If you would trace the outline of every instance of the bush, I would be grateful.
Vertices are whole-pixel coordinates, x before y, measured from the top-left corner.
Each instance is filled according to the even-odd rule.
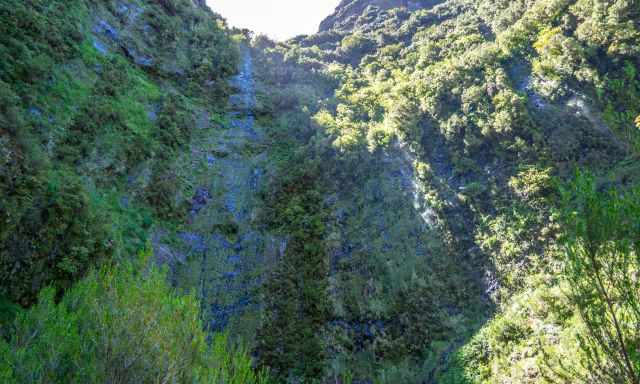
[[[81,41],[83,37],[77,28],[80,0],[65,1],[57,0],[35,0],[28,2],[17,2],[10,0],[0,0],[0,34],[2,41],[0,48],[0,55],[4,58],[0,63],[0,79],[9,82],[35,82],[48,73],[53,63],[53,58],[58,59],[67,58],[77,53],[77,43]]]
[[[590,175],[579,175],[575,182],[563,191],[564,206],[566,258],[564,276],[570,289],[567,297],[580,313],[585,329],[577,338],[584,355],[579,361],[588,373],[587,377],[577,376],[575,380],[603,383],[640,383],[640,357],[638,350],[640,339],[640,280],[636,277],[640,266],[640,226],[637,221],[640,214],[640,188],[622,192],[614,190],[603,192],[598,191],[595,181]],[[570,376],[575,374],[571,371],[564,374]]]
[[[188,143],[191,137],[191,128],[196,125],[183,97],[177,94],[170,94],[166,99],[158,119],[156,131],[157,138],[160,144],[165,147],[162,151],[174,151],[185,147]],[[168,156],[161,153],[160,156]]]
[[[197,300],[192,296],[177,296],[167,284],[165,274],[154,267],[139,273],[132,263],[119,268],[106,267],[92,273],[68,292],[59,305],[54,302],[55,291],[49,288],[42,291],[39,303],[28,311],[18,316],[8,342],[0,341],[0,379],[7,383],[147,383],[157,382],[188,383],[266,383],[266,375],[253,373],[250,360],[242,349],[230,348],[224,335],[216,335],[211,346],[206,341],[207,336],[203,329]]]
[[[109,258],[113,252],[105,216],[101,213],[99,208],[91,199],[77,176],[63,171],[55,171],[47,175],[44,181],[37,177],[24,177],[4,196],[9,196],[8,204],[0,206],[0,216],[7,220],[0,230],[0,293],[23,305],[28,305],[34,303],[40,289],[51,284],[58,289],[65,289],[82,276],[91,266]],[[25,189],[29,191],[26,197],[20,195]]]

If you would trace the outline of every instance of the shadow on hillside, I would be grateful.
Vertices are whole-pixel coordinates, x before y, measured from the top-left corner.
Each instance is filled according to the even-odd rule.
[[[436,200],[443,203],[439,210],[426,204],[421,185],[415,174],[412,155],[399,147],[371,152],[361,147],[351,150],[339,150],[333,146],[332,136],[309,118],[321,107],[316,102],[328,95],[327,81],[316,71],[286,60],[275,51],[268,55],[258,50],[256,61],[259,80],[257,121],[264,125],[272,143],[272,157],[287,158],[293,146],[320,167],[326,212],[325,237],[329,267],[327,299],[332,307],[324,323],[318,325],[314,332],[322,334],[328,346],[328,364],[334,377],[349,376],[364,383],[384,376],[398,382],[418,382],[433,383],[447,369],[456,350],[467,342],[495,311],[488,296],[491,286],[486,277],[493,275],[493,266],[475,242],[475,217],[469,206],[458,201],[457,193],[469,177],[456,175],[443,138],[427,130],[434,149],[424,161],[431,164],[434,174],[433,190]],[[278,147],[285,141],[291,143],[278,155]],[[285,163],[285,167],[305,166]],[[289,169],[279,169],[286,174]]]
[[[432,176],[429,182],[429,192],[436,196],[435,200],[444,204],[438,213],[438,221],[441,234],[446,240],[453,262],[457,267],[458,276],[452,277],[459,281],[456,287],[466,299],[467,307],[462,311],[469,317],[467,326],[458,333],[440,356],[438,363],[430,372],[425,383],[438,383],[439,377],[446,373],[448,383],[468,383],[463,370],[455,366],[455,355],[458,349],[467,344],[477,331],[481,329],[496,311],[491,295],[498,287],[495,267],[490,256],[483,251],[477,241],[475,231],[480,222],[477,214],[461,195],[467,191],[469,186],[476,182],[487,183],[486,176],[469,172],[461,173],[457,171],[452,159],[452,155],[443,135],[428,122],[423,122],[423,145],[426,155],[421,160],[430,166]],[[496,211],[489,196],[480,197],[486,211]],[[489,158],[476,159],[483,167],[491,163]],[[503,175],[503,180],[508,180],[510,175]]]

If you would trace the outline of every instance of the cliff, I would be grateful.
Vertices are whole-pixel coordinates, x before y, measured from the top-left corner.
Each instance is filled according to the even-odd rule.
[[[331,30],[340,31],[351,31],[370,22],[383,12],[395,8],[402,8],[411,11],[433,7],[438,4],[444,2],[441,0],[343,0],[337,7],[334,13],[323,20],[320,25],[319,31],[322,32]]]

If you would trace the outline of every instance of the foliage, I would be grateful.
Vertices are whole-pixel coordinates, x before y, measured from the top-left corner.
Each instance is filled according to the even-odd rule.
[[[347,222],[326,228],[327,250],[350,257],[330,269],[330,298],[337,318],[352,322],[344,330],[329,334],[331,377],[380,378],[393,366],[403,366],[404,382],[443,378],[448,367],[461,363],[467,382],[544,382],[542,349],[577,369],[578,347],[570,340],[582,327],[558,292],[560,268],[557,238],[566,231],[554,210],[558,196],[554,184],[577,166],[616,173],[617,162],[637,150],[638,131],[633,126],[637,113],[637,51],[631,42],[638,37],[637,4],[624,1],[602,2],[555,0],[517,1],[451,1],[417,11],[394,9],[396,3],[359,11],[360,4],[341,7],[331,20],[348,15],[350,21],[333,30],[279,44],[262,42],[260,47],[269,59],[263,66],[276,65],[270,85],[277,101],[281,89],[297,96],[313,115],[315,154],[323,151],[321,173],[336,183],[323,186],[327,201],[339,201],[336,211],[346,210]],[[384,168],[370,159],[380,155],[392,162],[399,152],[413,160],[413,199],[428,201],[446,251],[433,249],[424,264],[412,264],[413,251],[380,257],[375,250],[376,234],[367,233],[359,219],[372,228],[396,206],[380,191],[376,199],[384,199],[386,212],[367,217],[375,202],[366,198],[369,168],[376,167],[379,176]],[[455,313],[455,305],[470,306],[473,301],[462,293],[478,281],[499,309],[494,319],[474,319],[478,312]],[[487,322],[477,336],[454,354],[462,359],[450,363],[435,362],[452,334],[463,345],[474,320]],[[272,103],[267,113],[285,115],[278,122],[304,128],[290,134],[300,136],[308,124],[304,118],[288,119],[297,103],[292,98],[281,104]],[[349,329],[372,318],[384,318],[385,332],[395,337],[395,343],[378,334],[363,339]],[[416,283],[391,266],[397,259],[414,266]],[[316,80],[324,76],[331,79],[335,92],[321,92]],[[360,250],[356,248],[360,234],[371,241]],[[491,344],[489,351],[474,347],[477,340]],[[457,262],[477,272],[469,273],[450,265]],[[399,229],[408,224],[398,215],[393,221]],[[407,338],[392,333],[400,322]],[[461,257],[455,261],[446,258],[447,251]],[[406,281],[407,290],[393,288]],[[552,338],[543,334],[553,328]],[[516,316],[521,309],[530,315]],[[348,210],[357,205],[357,215]],[[425,308],[434,308],[428,317]]]
[[[0,374],[6,383],[118,382],[123,383],[157,382],[206,383],[265,383],[267,377],[262,373],[254,373],[249,358],[242,349],[230,348],[224,335],[216,335],[209,346],[200,318],[199,305],[193,296],[177,296],[167,284],[165,274],[153,266],[141,271],[139,265],[125,264],[119,267],[105,267],[91,273],[67,292],[59,305],[54,302],[55,291],[47,288],[41,292],[39,303],[17,317],[8,341],[0,341]]]
[[[172,165],[188,148],[196,122],[194,116],[204,107],[220,110],[227,94],[226,79],[235,72],[238,56],[236,45],[219,17],[189,1],[135,2],[123,7],[111,1],[94,2],[60,1],[0,2],[0,56],[0,165],[0,273],[2,278],[0,293],[25,306],[33,304],[40,289],[51,284],[61,293],[93,266],[114,257],[118,260],[138,251],[145,241],[152,222],[162,220],[178,221],[184,217],[187,181]]]
[[[640,322],[639,302],[640,283],[635,276],[640,266],[640,230],[637,219],[640,214],[640,191],[636,188],[625,191],[612,190],[603,192],[597,190],[593,177],[581,173],[570,187],[562,191],[565,205],[565,225],[567,232],[565,239],[567,259],[564,274],[570,289],[568,295],[571,304],[575,305],[587,330],[579,336],[579,344],[585,355],[580,362],[588,373],[588,380],[600,383],[640,383],[640,356],[637,348],[640,338],[636,325]],[[563,376],[573,380],[571,368],[566,368],[570,371]]]
[[[521,383],[609,383],[634,382],[635,378],[627,374],[624,356],[627,352],[633,369],[637,368],[637,333],[634,326],[638,296],[634,275],[637,265],[635,245],[638,235],[635,226],[638,203],[637,186],[619,190],[603,189],[593,176],[582,173],[573,181],[562,185],[562,214],[559,228],[563,247],[547,247],[545,257],[559,262],[551,264],[549,272],[526,274],[527,287],[506,301],[501,311],[456,354],[451,369],[444,377],[444,383],[488,383],[512,380]],[[620,326],[620,334],[616,329],[616,321]]]
[[[33,83],[45,77],[56,60],[70,57],[78,53],[77,46],[84,36],[78,29],[82,12],[80,0],[74,0],[70,2],[56,1],[52,2],[38,0],[27,3],[16,3],[10,0],[3,0],[0,4],[0,16],[2,23],[0,34],[3,38],[0,47],[0,54],[4,59],[0,65],[0,79],[8,83],[24,82]]]
[[[258,330],[256,351],[260,365],[268,368],[279,382],[295,382],[300,379],[313,383],[323,376],[326,366],[326,345],[320,334],[329,316],[328,289],[328,268],[327,251],[324,243],[326,212],[322,203],[325,182],[318,160],[314,158],[313,147],[286,134],[292,127],[283,120],[283,125],[273,130],[272,134],[283,135],[284,140],[278,143],[276,152],[279,156],[272,158],[280,173],[265,190],[263,198],[264,204],[261,220],[268,228],[286,238],[286,248],[282,257],[262,288],[262,301],[264,306],[261,324]],[[310,116],[301,114],[297,108],[290,112],[281,106],[276,110],[288,116],[295,116],[308,124]],[[298,130],[304,129],[297,125]]]
[[[574,331],[579,321],[573,312],[572,307],[553,278],[540,275],[529,275],[530,282],[536,282],[535,287],[512,296],[507,305],[463,346],[452,354],[449,368],[440,379],[443,384],[457,384],[509,382],[526,384],[541,383],[554,383],[547,373],[550,360],[556,360],[566,364],[571,364],[579,354]]]
[[[259,224],[289,240],[285,251],[262,288],[264,309],[255,349],[260,365],[271,367],[279,381],[348,381],[477,383],[566,381],[637,382],[637,336],[629,325],[636,319],[637,192],[600,193],[586,177],[564,192],[567,213],[561,226],[556,219],[554,179],[562,181],[575,166],[616,174],[623,171],[619,162],[640,149],[640,103],[638,2],[623,0],[451,0],[410,2],[421,10],[395,8],[403,1],[359,9],[366,1],[350,4],[351,18],[338,29],[277,44],[259,36],[254,43],[259,77],[256,116],[269,132],[269,183],[265,190]],[[198,115],[222,108],[228,94],[226,79],[235,70],[239,53],[222,20],[189,0],[135,1],[142,13],[123,12],[117,1],[31,1],[19,4],[0,0],[0,87],[0,250],[1,294],[29,306],[42,286],[52,284],[56,293],[46,289],[41,304],[19,316],[12,343],[0,343],[2,357],[17,354],[25,359],[0,366],[0,381],[27,380],[30,373],[42,381],[100,379],[117,371],[103,367],[139,347],[153,351],[132,361],[135,380],[147,381],[171,372],[174,381],[198,381],[211,373],[194,311],[192,298],[177,298],[130,271],[104,268],[62,296],[62,291],[102,260],[127,258],[144,244],[152,224],[175,226],[185,218],[191,169],[184,165]],[[109,343],[85,339],[108,333],[121,349],[103,351]],[[186,329],[164,319],[182,311],[189,315]],[[159,321],[146,337],[139,333],[146,315]],[[195,340],[196,347],[182,339],[161,340],[160,329]],[[557,236],[564,233],[568,257],[558,259]],[[122,300],[101,282],[122,286]],[[48,325],[42,339],[25,337]],[[96,320],[85,324],[75,317],[91,313]],[[173,299],[151,298],[151,287]],[[88,301],[98,296],[104,311]],[[635,182],[626,170],[621,182]],[[249,360],[241,356],[238,365],[248,368]],[[134,326],[121,330],[113,320]],[[87,353],[100,350],[102,362]],[[231,225],[223,230],[233,235],[239,230]],[[115,305],[134,309],[121,314]]]
[[[460,288],[470,282],[455,258],[442,249],[436,231],[424,233],[424,222],[416,216],[415,208],[395,183],[402,177],[387,169],[385,153],[375,145],[361,153],[361,146],[369,141],[383,141],[392,151],[394,134],[387,127],[393,126],[402,137],[417,137],[420,131],[417,120],[412,128],[405,125],[414,115],[417,105],[407,100],[398,104],[397,113],[381,127],[382,135],[363,136],[364,123],[350,128],[348,135],[340,124],[363,110],[359,105],[339,107],[335,119],[331,100],[325,106],[317,101],[336,80],[349,78],[349,70],[339,65],[328,65],[325,72],[310,71],[295,48],[265,43],[261,38],[257,43],[264,51],[255,52],[260,85],[266,88],[259,106],[261,125],[266,126],[272,140],[270,164],[278,170],[264,192],[265,204],[262,221],[287,238],[287,248],[263,288],[263,324],[258,333],[257,353],[261,362],[270,367],[281,381],[301,379],[312,382],[330,378],[356,381],[374,378],[388,382],[404,378],[418,380],[422,373],[433,370],[435,362],[445,353],[452,334],[472,328],[474,321],[464,315],[478,309],[472,295]],[[287,94],[309,85],[308,94],[285,103],[279,102],[281,92]],[[394,153],[394,167],[399,165]],[[385,223],[394,223],[389,229]]]
[[[367,53],[371,52],[375,46],[375,42],[363,35],[359,33],[355,33],[350,35],[345,36],[341,43],[341,50],[347,57],[351,57],[358,58],[363,56]],[[358,64],[357,59],[353,59],[352,64]]]
[[[68,172],[54,172],[41,184],[37,183],[30,192],[28,200],[19,196],[10,198],[0,210],[8,225],[3,226],[0,235],[2,247],[0,249],[0,272],[3,281],[2,294],[23,305],[27,305],[33,303],[40,289],[52,283],[59,289],[66,288],[85,273],[90,267],[108,259],[113,252],[111,240],[106,217],[96,202],[92,201],[78,177]]]

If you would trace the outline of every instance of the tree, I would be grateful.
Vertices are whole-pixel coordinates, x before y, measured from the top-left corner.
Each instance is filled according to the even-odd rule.
[[[638,274],[640,263],[640,188],[622,192],[613,189],[607,192],[598,192],[593,176],[579,175],[574,183],[563,191],[564,212],[567,234],[565,238],[566,254],[564,273],[569,287],[568,298],[577,309],[586,330],[579,335],[579,346],[584,353],[581,362],[589,377],[581,379],[591,382],[604,383],[640,383],[640,280]]]
[[[272,229],[288,238],[286,248],[277,268],[265,283],[263,293],[264,308],[262,322],[257,335],[257,353],[260,365],[268,368],[279,382],[302,379],[306,382],[313,382],[323,377],[327,359],[326,348],[321,332],[329,317],[328,284],[329,267],[326,248],[324,244],[326,213],[322,206],[324,180],[311,159],[303,160],[297,156],[292,162],[302,166],[288,174],[282,184],[274,184],[269,189],[270,193],[265,196],[266,211],[263,221]]]
[[[0,293],[15,302],[28,306],[35,302],[39,291],[49,284],[60,290],[64,290],[83,277],[90,267],[110,259],[113,253],[113,243],[112,234],[108,225],[108,217],[92,199],[78,177],[67,171],[55,171],[48,173],[40,173],[35,176],[21,176],[15,186],[7,191],[0,188],[0,193],[5,194],[8,204],[0,207],[0,217],[7,218],[0,231]],[[29,192],[26,197],[21,196],[25,190]]]

